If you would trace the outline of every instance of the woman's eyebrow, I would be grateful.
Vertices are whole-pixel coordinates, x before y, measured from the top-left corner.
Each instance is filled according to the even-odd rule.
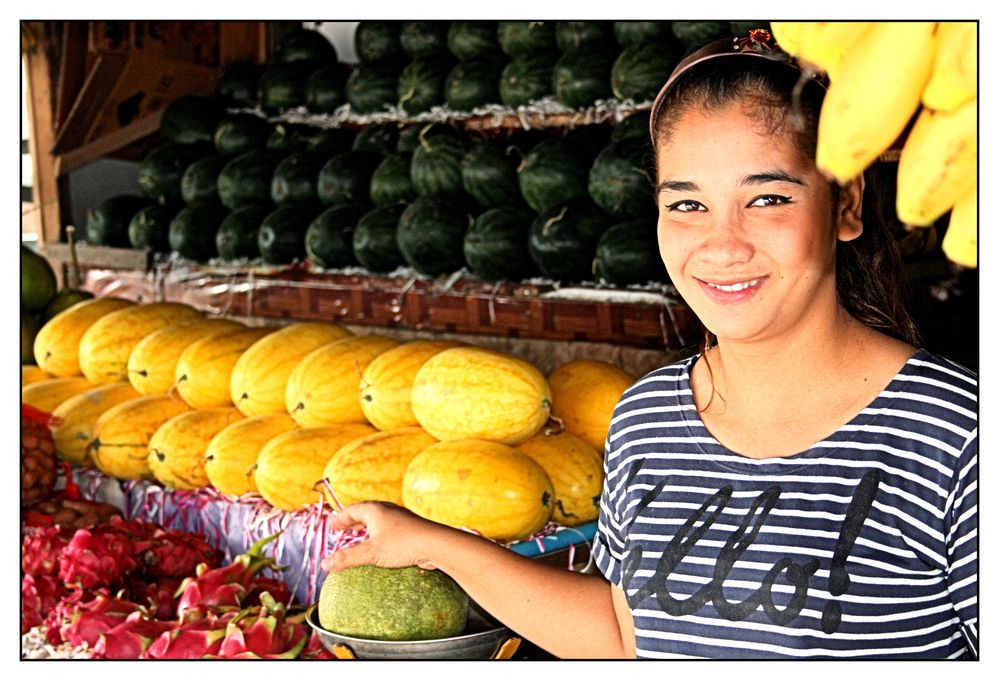
[[[695,183],[688,181],[670,180],[666,180],[656,185],[656,192],[657,194],[664,190],[667,190],[683,192],[695,192],[700,190],[699,186]]]
[[[764,172],[747,175],[742,178],[740,182],[743,185],[754,185],[772,182],[784,182],[807,186],[805,181],[782,170],[769,170]]]

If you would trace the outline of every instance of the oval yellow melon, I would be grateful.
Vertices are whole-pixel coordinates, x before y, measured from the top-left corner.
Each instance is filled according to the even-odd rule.
[[[80,370],[92,383],[99,384],[128,380],[127,367],[129,356],[134,348],[145,336],[167,326],[183,324],[203,317],[201,312],[186,304],[166,302],[158,302],[132,306],[108,313],[93,323],[85,332],[80,341],[79,352]]]
[[[501,443],[472,439],[460,439],[435,444],[426,448],[411,461],[404,475],[402,493],[405,507],[422,517],[454,527],[468,529],[500,542],[510,542],[527,538],[542,528],[549,520],[553,511],[554,493],[552,484],[541,466],[526,454]]]
[[[70,398],[95,387],[95,385],[82,376],[69,376],[48,379],[32,383],[23,387],[21,391],[21,402],[46,412],[52,412],[62,403]]]
[[[34,354],[39,366],[53,376],[69,376],[81,374],[79,359],[79,350],[81,339],[90,326],[102,317],[112,312],[137,305],[134,301],[113,297],[101,297],[80,302],[57,314],[40,329],[34,341]]]
[[[370,500],[390,502],[402,506],[402,482],[407,466],[417,454],[438,441],[418,426],[378,432],[350,442],[335,453],[326,465],[323,476],[328,482],[331,490],[323,490],[333,508],[339,508],[355,502]]]
[[[50,426],[57,453],[63,459],[75,465],[86,466],[94,466],[87,447],[94,438],[94,430],[98,419],[106,411],[118,404],[140,397],[139,393],[127,381],[98,386],[76,395],[63,402],[52,412],[53,422]]]
[[[555,496],[552,519],[556,522],[566,526],[574,526],[596,520],[599,514],[599,501],[603,484],[603,456],[580,438],[566,431],[550,435],[541,432],[518,446],[519,450],[528,455],[542,467],[552,482]]]
[[[262,497],[274,507],[287,511],[295,511],[316,503],[322,496],[321,483],[325,466],[335,452],[350,441],[377,432],[369,424],[349,423],[315,428],[298,428],[278,435],[267,442],[258,454],[255,473],[258,490]]]
[[[255,465],[260,451],[269,440],[296,427],[295,421],[286,414],[275,413],[246,418],[229,425],[214,436],[207,447],[205,455],[205,472],[211,485],[224,494],[238,496],[258,490],[255,479]]]
[[[561,420],[565,429],[581,438],[602,454],[614,409],[623,392],[635,382],[635,378],[620,368],[605,362],[594,360],[578,360],[567,363],[553,371],[549,378],[552,395],[552,414]]]
[[[210,484],[205,469],[206,450],[213,437],[232,423],[242,419],[243,415],[232,407],[223,407],[188,411],[170,418],[159,427],[149,441],[148,464],[153,476],[164,485],[176,489],[196,489]]]
[[[366,421],[360,402],[358,386],[364,371],[377,356],[399,345],[397,341],[377,335],[347,337],[322,346],[305,356],[295,367],[289,376],[285,394],[285,405],[294,420],[303,427],[312,427],[345,423]]]
[[[178,360],[174,376],[177,393],[194,409],[203,409],[231,405],[230,390],[230,381],[233,368],[241,355],[255,343],[276,330],[269,327],[260,327],[195,341],[182,352]]]
[[[144,337],[133,349],[127,363],[128,379],[138,392],[145,395],[158,394],[166,394],[173,386],[175,382],[176,367],[180,356],[187,347],[196,341],[247,329],[245,325],[233,320],[221,319],[203,319],[180,325],[162,328]]]
[[[426,361],[440,352],[463,345],[458,342],[443,340],[421,340],[406,343],[378,355],[364,371],[360,385],[360,405],[366,419],[380,430],[390,430],[420,425],[411,409],[411,391],[416,374]]]
[[[551,401],[550,389],[544,375],[532,364],[508,354],[475,347],[459,347],[442,351],[431,358],[420,368],[415,377],[411,394],[412,410],[420,425],[432,435],[442,441],[465,438],[484,439],[514,446],[536,434],[548,419]]]
[[[178,414],[188,411],[188,406],[182,400],[169,396],[143,396],[120,403],[107,410],[98,418],[94,428],[94,439],[87,450],[98,469],[108,475],[121,479],[137,479],[153,477],[148,461],[149,443],[155,433],[163,423]]]
[[[53,378],[54,376],[46,372],[36,365],[22,365],[21,370],[21,384],[22,388],[33,383]]]
[[[230,397],[237,408],[247,416],[286,412],[285,393],[289,377],[296,365],[307,355],[319,347],[353,335],[348,329],[332,323],[301,322],[292,324],[276,331],[258,341],[241,355],[233,368],[230,381]]]

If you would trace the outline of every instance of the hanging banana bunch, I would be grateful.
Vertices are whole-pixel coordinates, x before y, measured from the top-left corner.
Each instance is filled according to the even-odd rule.
[[[915,118],[899,157],[896,209],[900,221],[912,227],[928,227],[950,210],[950,223],[941,248],[950,260],[965,267],[977,267],[977,24],[973,22],[770,22],[775,38],[783,49],[829,77],[829,88],[820,114],[816,163],[821,171],[843,185],[860,174],[886,151]]]

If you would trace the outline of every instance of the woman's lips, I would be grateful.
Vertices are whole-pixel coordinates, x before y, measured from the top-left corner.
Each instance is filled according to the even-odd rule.
[[[768,277],[763,276],[749,279],[731,280],[725,282],[696,279],[707,296],[714,301],[722,303],[738,303],[749,299],[758,292]]]

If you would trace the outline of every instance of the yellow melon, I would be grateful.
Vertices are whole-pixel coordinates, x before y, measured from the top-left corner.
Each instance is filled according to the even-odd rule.
[[[323,498],[321,490],[325,466],[335,452],[350,441],[377,432],[369,424],[349,423],[315,428],[297,428],[278,435],[267,442],[258,454],[255,474],[258,491],[264,499],[277,508],[287,511],[296,511],[315,503]]]
[[[21,391],[21,402],[32,406],[45,412],[52,412],[62,403],[72,397],[95,387],[95,385],[82,376],[66,376],[37,381],[23,387]]]
[[[22,365],[21,370],[21,386],[23,387],[35,382],[55,378],[36,365]]]
[[[397,341],[377,335],[348,337],[320,347],[305,356],[295,367],[289,376],[285,393],[285,404],[288,412],[300,426],[309,427],[366,421],[360,402],[358,386],[364,371],[374,359],[382,353],[399,345]]]
[[[162,328],[146,336],[133,348],[127,363],[128,379],[138,392],[145,395],[156,394],[166,394],[174,384],[177,363],[183,351],[195,341],[247,329],[245,325],[235,321],[224,319],[203,319],[184,324]]]
[[[170,418],[159,427],[149,441],[148,464],[153,476],[163,484],[175,489],[195,489],[209,485],[209,480],[205,471],[206,450],[213,437],[227,426],[243,418],[242,414],[231,406],[208,409],[186,411]]]
[[[79,350],[80,370],[92,383],[99,384],[128,380],[127,367],[129,356],[136,345],[147,335],[167,326],[183,324],[201,318],[203,314],[191,306],[179,303],[161,302],[136,305],[108,313],[97,320],[85,331],[80,341]]]
[[[352,335],[346,328],[332,323],[301,322],[292,324],[276,331],[256,342],[240,356],[232,370],[230,382],[230,397],[237,408],[247,416],[286,412],[285,392],[289,376],[299,361],[314,350],[322,346]]]
[[[205,455],[205,472],[211,485],[224,494],[240,496],[249,492],[257,491],[255,471],[257,458],[261,449],[270,439],[295,427],[295,422],[286,414],[273,413],[244,419],[231,424],[215,435],[207,447]]]
[[[548,435],[543,431],[518,446],[518,449],[533,458],[545,471],[553,485],[555,498],[552,520],[566,526],[573,526],[596,520],[599,514],[599,501],[603,484],[603,457],[600,453],[580,438],[566,431]]]
[[[610,363],[594,360],[576,360],[563,365],[551,373],[549,380],[552,396],[552,414],[561,420],[565,429],[581,438],[602,454],[614,409],[623,392],[634,383],[635,377]]]
[[[364,371],[360,385],[360,405],[366,419],[380,430],[390,430],[420,425],[411,409],[411,391],[416,374],[426,361],[443,350],[461,346],[458,342],[443,340],[420,340],[406,343],[390,349],[374,358]]]
[[[40,329],[34,341],[34,354],[40,368],[53,376],[67,376],[80,375],[79,350],[81,339],[90,326],[102,317],[112,312],[137,305],[134,301],[113,297],[100,297],[80,302],[57,314]]]
[[[94,427],[94,439],[87,450],[98,469],[108,475],[121,479],[137,479],[154,477],[147,461],[150,440],[161,425],[174,416],[188,410],[187,404],[174,396],[143,396],[117,404],[101,414]]]
[[[128,382],[119,382],[95,387],[65,400],[52,412],[53,422],[50,426],[58,455],[73,464],[80,466],[94,466],[87,447],[93,439],[96,422],[103,413],[118,404],[141,396]]]
[[[180,354],[175,371],[175,383],[177,392],[192,408],[201,409],[231,405],[230,390],[230,381],[233,368],[241,355],[255,343],[275,330],[269,327],[260,327],[195,341]]]

